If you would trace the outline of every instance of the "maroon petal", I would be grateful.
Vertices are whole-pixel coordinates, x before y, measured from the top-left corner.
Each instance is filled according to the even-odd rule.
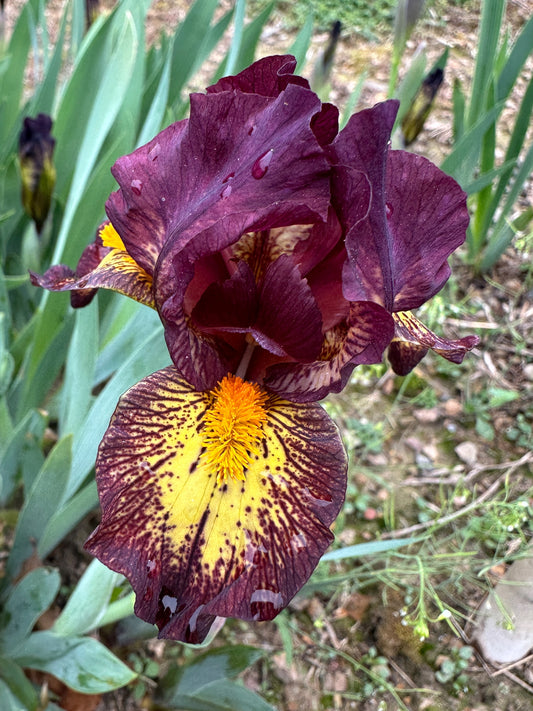
[[[111,194],[106,204],[106,211],[111,221],[121,236],[127,251],[139,265],[152,275],[159,254],[168,236],[172,215],[179,194],[176,188],[176,182],[180,180],[180,171],[184,169],[176,149],[182,139],[188,125],[187,119],[171,125],[158,134],[152,141],[128,155],[119,158],[111,170],[121,189]],[[168,179],[173,174],[173,180]]]
[[[311,126],[316,137],[321,146],[325,147],[330,144],[334,140],[338,133],[338,124],[339,112],[336,106],[325,102],[322,106],[321,111],[314,116],[311,122]]]
[[[311,118],[321,105],[312,93],[297,86],[290,85],[275,101],[254,95],[220,93],[193,97],[190,122],[185,135],[179,146],[174,147],[177,165],[185,164],[187,168],[177,175],[175,170],[168,173],[167,180],[175,185],[176,195],[170,208],[173,212],[169,237],[160,255],[155,274],[156,301],[165,325],[167,342],[174,363],[183,376],[201,390],[212,387],[225,367],[220,363],[212,378],[206,379],[206,369],[195,357],[207,349],[197,343],[191,352],[190,342],[197,340],[198,334],[185,334],[187,313],[184,307],[184,296],[195,270],[195,263],[207,255],[222,251],[235,242],[245,233],[288,225],[312,223],[328,214],[329,194],[328,164],[310,127]]]
[[[120,238],[109,223],[104,229],[110,229],[117,239],[117,246],[112,248],[104,247],[99,233],[96,241],[85,249],[75,272],[63,265],[52,266],[43,276],[30,272],[30,277],[33,284],[52,291],[70,291],[72,307],[76,308],[88,305],[100,287],[116,291],[153,308],[155,306],[152,289],[152,278],[143,268],[139,266],[123,248]]]
[[[256,319],[258,311],[258,296],[254,277],[247,263],[243,261],[239,261],[232,276],[222,283],[217,282],[209,285],[192,312],[192,318],[194,323],[207,333],[219,330],[242,332],[248,331]]]
[[[464,242],[469,221],[469,215],[466,203],[466,195],[454,179],[444,173],[425,158],[404,151],[392,151],[389,156],[387,175],[387,189],[385,210],[393,247],[391,258],[393,266],[395,298],[393,310],[404,311],[417,308],[440,290],[450,275],[447,257]]]
[[[84,276],[97,268],[100,263],[109,252],[111,248],[103,246],[100,234],[103,224],[98,229],[95,241],[87,246],[82,253],[77,265],[75,274],[77,278]],[[72,308],[80,308],[89,304],[97,293],[97,289],[89,289],[85,290],[78,290],[72,291],[70,296]]]
[[[207,94],[229,91],[239,91],[245,93],[253,93],[268,97],[276,97],[290,83],[299,85],[305,88],[309,88],[309,83],[303,77],[293,75],[297,63],[295,58],[290,55],[270,56],[257,61],[237,75],[222,78],[214,85],[207,88]]]
[[[468,217],[465,195],[457,183],[424,158],[402,151],[388,151],[388,140],[396,112],[395,102],[387,102],[354,116],[332,145],[333,155],[340,165],[350,164],[350,149],[353,154],[351,167],[365,173],[370,183],[372,194],[370,209],[364,219],[357,222],[349,201],[354,189],[337,178],[333,188],[341,220],[347,230],[346,245],[349,259],[344,276],[344,295],[349,300],[371,299],[380,303],[391,312],[418,307],[441,289],[450,274],[446,259],[465,239]]]
[[[289,256],[283,255],[267,267],[261,289],[258,316],[251,332],[259,344],[267,350],[281,356],[287,356],[303,362],[310,362],[318,357],[322,341],[322,320],[320,312],[307,281],[303,278]]]
[[[356,365],[378,363],[382,361],[384,351],[389,344],[394,334],[394,322],[390,314],[374,302],[355,302],[350,305],[350,313],[345,322],[330,330],[326,336],[319,359],[312,364],[284,363],[269,367],[264,382],[265,386],[284,397],[295,402],[311,402],[321,399],[331,392],[339,392],[346,384],[351,373]]]
[[[168,240],[174,249],[180,250],[196,236],[217,225],[217,251],[237,239],[236,228],[252,229],[316,221],[318,216],[327,214],[329,195],[328,164],[309,125],[312,117],[320,108],[320,102],[313,93],[299,86],[290,85],[275,99],[253,94],[226,92],[192,96],[190,119],[173,125],[158,135],[150,144],[118,160],[112,171],[121,189],[110,197],[106,206],[107,212],[133,258],[150,273],[164,243]]]
[[[333,160],[340,166],[333,178],[332,200],[346,233],[346,247],[353,276],[351,281],[345,280],[345,295],[348,301],[374,300],[392,312],[394,293],[392,266],[390,257],[391,245],[387,229],[385,207],[385,178],[390,135],[397,112],[398,102],[388,101],[353,115],[345,127],[338,135],[331,147]],[[371,191],[367,209],[363,212],[365,201],[359,206],[361,179],[357,174],[363,174],[368,182]],[[361,279],[363,288],[359,288]]]

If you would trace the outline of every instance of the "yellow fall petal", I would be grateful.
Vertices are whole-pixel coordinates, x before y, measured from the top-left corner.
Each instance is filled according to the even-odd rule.
[[[329,529],[343,501],[346,477],[346,456],[336,427],[319,405],[297,405],[268,396],[256,386],[233,377],[226,378],[213,393],[195,392],[171,366],[141,381],[123,396],[101,445],[97,462],[97,480],[103,513],[102,522],[88,542],[88,548],[108,566],[127,575],[137,594],[136,614],[160,627],[161,635],[188,641],[202,641],[217,616],[251,619],[272,619],[289,601],[307,579],[333,537]],[[215,422],[217,416],[230,422],[228,402],[234,409],[233,443],[219,448],[220,431]],[[246,412],[251,415],[247,425],[243,419]]]

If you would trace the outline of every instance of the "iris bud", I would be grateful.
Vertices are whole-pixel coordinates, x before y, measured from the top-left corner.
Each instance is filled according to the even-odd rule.
[[[426,76],[401,124],[402,132],[405,146],[410,145],[417,137],[421,131],[430,112],[433,104],[434,99],[443,81],[444,74],[442,68],[437,68]]]
[[[35,118],[25,117],[19,139],[19,160],[21,172],[22,188],[22,203],[26,212],[34,221],[38,233],[40,233],[50,208],[52,195],[56,179],[56,171],[53,162],[53,153],[56,140],[51,136],[52,122],[51,118],[45,114],[40,114]]]

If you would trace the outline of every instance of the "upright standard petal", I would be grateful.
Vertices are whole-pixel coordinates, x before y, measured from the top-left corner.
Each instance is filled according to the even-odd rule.
[[[368,215],[354,222],[353,198],[357,195],[341,173],[335,179],[333,194],[340,218],[346,229],[347,268],[344,275],[344,293],[348,300],[375,300],[391,312],[417,308],[440,290],[450,274],[447,258],[465,239],[469,219],[465,194],[455,180],[422,157],[406,152],[389,150],[389,139],[396,112],[396,102],[386,102],[354,115],[332,145],[332,154],[339,167],[362,171],[370,182],[372,198]]]
[[[229,365],[221,360],[215,344],[200,337],[190,323],[185,296],[199,261],[210,255],[223,252],[246,233],[296,224],[311,224],[327,217],[329,202],[329,165],[310,127],[311,118],[321,107],[315,95],[299,86],[289,85],[275,100],[252,94],[235,95],[224,92],[203,97],[193,97],[190,123],[177,157],[189,169],[169,172],[168,181],[176,185],[176,198],[169,208],[173,210],[167,241],[159,257],[155,273],[156,302],[165,327],[165,337],[174,363],[182,375],[199,390],[211,388],[226,372]]]
[[[118,160],[112,171],[121,189],[111,195],[106,205],[107,214],[121,236],[129,254],[149,272],[166,243],[178,251],[211,227],[211,233],[216,232],[216,250],[224,249],[247,230],[315,220],[327,212],[329,201],[328,163],[310,127],[311,117],[320,110],[320,101],[312,92],[302,87],[289,84],[279,96],[273,98],[256,94],[225,91],[206,95],[196,94],[191,95],[190,118],[164,130],[149,144]]]
[[[276,97],[290,83],[299,85],[309,89],[309,84],[306,79],[293,74],[297,63],[295,58],[291,54],[266,57],[255,62],[236,76],[223,77],[214,85],[207,88],[207,93],[217,93],[225,91],[239,91],[245,93],[251,93],[269,97]]]
[[[111,568],[128,576],[136,593],[136,615],[159,626],[160,636],[200,643],[208,633],[216,617],[237,617],[248,620],[272,619],[305,583],[333,538],[329,528],[343,503],[346,481],[346,457],[337,428],[319,405],[296,405],[271,396],[257,386],[229,376],[211,393],[195,392],[171,366],[143,380],[123,395],[100,447],[97,462],[97,482],[103,514],[101,523],[88,541],[87,548]]]

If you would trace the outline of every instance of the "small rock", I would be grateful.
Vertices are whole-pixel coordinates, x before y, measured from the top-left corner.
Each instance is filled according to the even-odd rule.
[[[379,517],[379,513],[375,508],[369,507],[364,510],[363,516],[365,520],[370,521],[374,520]]]
[[[444,409],[446,414],[451,417],[455,417],[459,415],[463,412],[463,407],[462,403],[458,400],[453,398],[449,398],[444,404]]]
[[[520,660],[533,648],[533,556],[517,559],[508,569],[504,576],[481,606],[476,615],[475,623],[477,628],[474,637],[485,659],[495,664],[507,664]]]
[[[472,442],[463,442],[455,447],[455,451],[458,457],[469,466],[473,466],[478,460],[478,449],[476,444]]]
[[[431,408],[426,408],[415,410],[413,413],[416,420],[424,424],[428,424],[437,422],[441,416],[441,412],[439,408],[435,407]]]
[[[533,381],[533,363],[530,363],[525,365],[523,371],[525,376],[527,380],[532,381]]]

